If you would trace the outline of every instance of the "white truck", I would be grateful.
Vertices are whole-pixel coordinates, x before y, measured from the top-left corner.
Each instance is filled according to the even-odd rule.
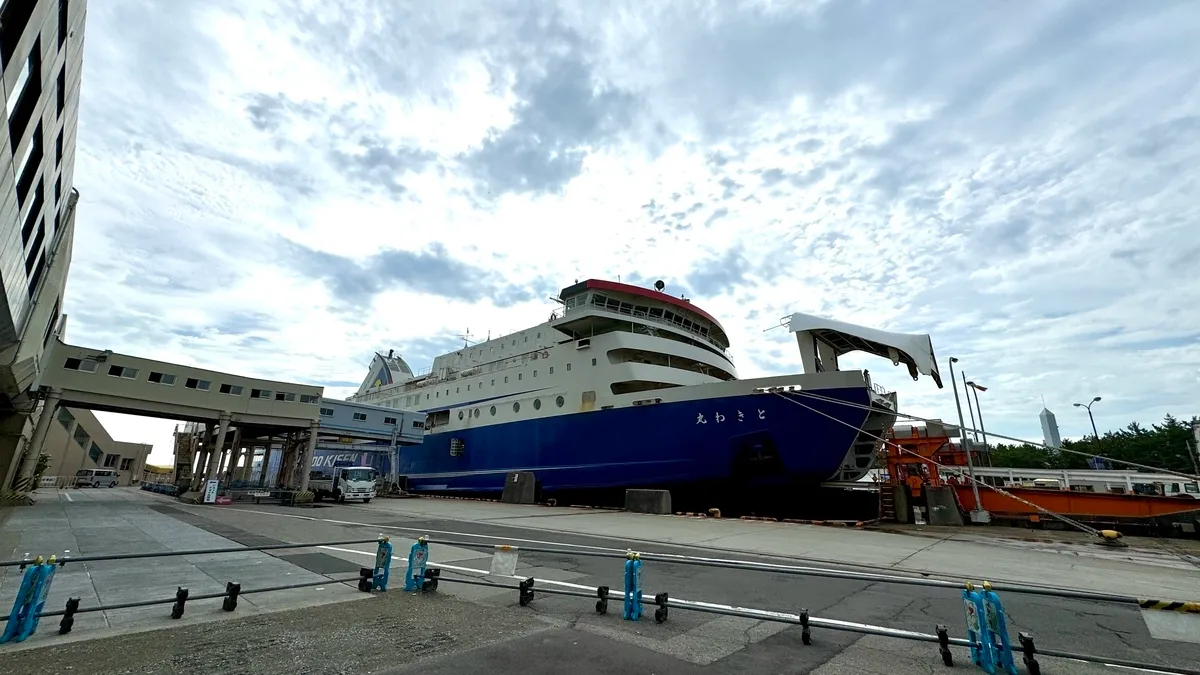
[[[310,472],[309,488],[313,493],[314,501],[320,501],[326,498],[339,502],[343,502],[348,499],[361,499],[364,504],[376,496],[376,482],[378,474],[375,468],[367,466],[332,467],[332,474],[326,474],[319,471]]]

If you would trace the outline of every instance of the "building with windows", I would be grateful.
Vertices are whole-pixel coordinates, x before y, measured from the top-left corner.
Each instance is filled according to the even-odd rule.
[[[41,452],[49,456],[49,462],[43,472],[40,485],[45,486],[53,484],[62,487],[70,486],[77,470],[107,468],[118,472],[118,485],[132,485],[141,482],[152,445],[115,441],[92,412],[85,409],[75,409],[63,407],[56,410],[55,423],[50,426]]]
[[[3,0],[0,4],[0,83],[5,103],[3,132],[0,136],[0,420],[0,471],[6,472],[0,491],[9,486],[32,431],[31,417],[39,410],[35,384],[42,371],[44,350],[58,326],[71,249],[77,193],[72,188],[87,0]]]

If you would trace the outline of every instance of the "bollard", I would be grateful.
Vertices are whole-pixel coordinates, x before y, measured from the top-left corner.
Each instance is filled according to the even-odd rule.
[[[967,639],[971,642],[970,652],[972,661],[990,675],[994,675],[996,662],[993,650],[994,643],[988,622],[980,617],[986,615],[982,593],[974,590],[974,585],[970,582],[966,582],[966,588],[962,592],[966,616]]]
[[[189,593],[188,589],[181,587],[177,587],[176,600],[172,607],[170,615],[171,619],[178,619],[182,617],[185,611],[185,606]]]
[[[232,582],[227,582],[226,589],[226,596],[223,600],[222,607],[224,611],[231,612],[236,609],[238,601],[238,597],[241,591],[240,583]]]
[[[811,635],[809,621],[809,614],[807,609],[801,609],[799,616],[800,624],[802,628],[801,638],[804,645],[811,645]]]
[[[1019,675],[1012,654],[1012,648],[1008,633],[1005,616],[1002,604],[997,594],[991,590],[991,583],[986,581],[982,583],[984,589],[980,594],[984,602],[985,612],[989,633],[993,640],[993,656],[998,658],[999,665],[1011,675]]]
[[[357,586],[360,591],[370,593],[373,588],[374,583],[373,578],[374,572],[373,568],[365,567],[359,567],[359,578]]]
[[[373,573],[373,586],[386,593],[390,574],[390,564],[392,559],[393,547],[388,536],[380,535]]]
[[[949,647],[949,637],[946,625],[938,624],[935,629],[938,638],[939,646],[939,652],[945,665],[949,667],[953,667],[953,657]]]
[[[640,619],[642,593],[640,585],[640,575],[642,563],[639,552],[628,551],[625,566],[624,579],[625,591],[624,596],[623,619],[636,621]]]
[[[67,598],[63,616],[60,622],[59,634],[65,634],[70,633],[73,627],[75,613],[78,611],[80,601],[79,597]]]
[[[534,578],[528,578],[519,583],[519,602],[520,606],[527,606],[534,598],[534,594],[533,589],[535,581]]]
[[[599,586],[596,592],[598,599],[595,606],[596,612],[600,614],[607,614],[609,587],[605,586]]]
[[[431,568],[425,570],[424,581],[421,590],[428,592],[437,590],[441,569],[439,568]]]
[[[666,592],[662,592],[655,595],[655,603],[657,606],[654,616],[656,623],[660,624],[666,621],[668,617],[668,606],[669,594]]]
[[[426,536],[422,536],[411,546],[407,565],[405,587],[406,592],[422,590],[425,576],[425,570],[428,560],[428,544]]]
[[[1018,639],[1023,651],[1023,661],[1030,675],[1040,675],[1040,664],[1036,659],[1036,649],[1033,636],[1024,632],[1019,632]]]
[[[38,581],[43,572],[43,557],[39,556],[26,564],[26,560],[21,561],[24,572],[21,582],[14,600],[4,632],[0,636],[0,643],[5,643],[11,640],[17,639],[23,619],[27,616],[35,596],[34,592]]]

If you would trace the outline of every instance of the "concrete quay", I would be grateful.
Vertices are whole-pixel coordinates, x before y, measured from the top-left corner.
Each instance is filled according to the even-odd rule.
[[[225,506],[184,505],[163,496],[121,489],[62,492],[54,504],[43,496],[37,507],[0,511],[3,552],[52,552],[73,536],[80,554],[132,550],[158,545],[164,550],[271,541],[314,542],[391,536],[395,547],[391,593],[370,595],[334,583],[315,590],[245,596],[234,614],[220,611],[219,601],[190,605],[183,621],[167,620],[168,605],[149,609],[135,620],[77,621],[73,634],[58,637],[54,619],[23,645],[0,645],[0,674],[42,670],[79,673],[220,672],[456,673],[460,672],[591,673],[622,671],[665,673],[929,673],[944,669],[934,645],[814,629],[812,646],[801,645],[798,626],[673,609],[667,623],[621,621],[618,602],[599,616],[588,599],[539,594],[528,607],[518,606],[516,590],[443,583],[432,595],[395,592],[412,538],[429,534],[431,558],[448,578],[477,578],[491,565],[490,551],[438,543],[466,541],[587,551],[645,551],[790,564],[869,570],[903,576],[932,571],[956,580],[969,576],[1022,583],[1047,583],[1136,595],[1157,589],[1200,589],[1200,570],[1155,548],[1105,549],[1088,544],[1032,542],[987,538],[977,532],[904,534],[774,523],[731,521],[436,499],[387,500],[307,509],[248,504]],[[676,598],[795,613],[803,606],[815,616],[927,632],[944,622],[955,636],[963,635],[963,606],[956,590],[712,568],[648,561],[642,571],[646,592],[668,591]],[[1159,664],[1200,664],[1200,646],[1169,626],[1152,628],[1137,607],[1009,593],[1003,597],[1011,633],[1031,631],[1040,646]],[[210,568],[205,556],[125,561],[124,587],[101,573],[96,598],[136,597],[138,578],[150,580],[155,596],[175,587],[168,577],[184,575],[194,588],[236,579],[246,587],[269,584],[274,575],[337,575],[371,564],[376,546],[360,543],[303,550],[237,553],[228,569]],[[564,584],[621,588],[622,559],[520,551],[517,574]],[[1113,673],[1112,667],[1042,657],[1044,673]],[[67,593],[86,588],[81,578],[52,592],[48,605],[60,609]],[[14,591],[11,574],[0,582],[0,596],[8,603]],[[957,669],[971,669],[965,650],[953,648]],[[153,568],[171,559],[180,567],[162,575]],[[106,536],[94,534],[107,522]]]

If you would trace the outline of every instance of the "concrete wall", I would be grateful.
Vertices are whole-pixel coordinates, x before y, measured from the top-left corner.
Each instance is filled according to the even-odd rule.
[[[65,391],[90,392],[134,402],[158,402],[166,414],[178,414],[191,409],[192,414],[211,419],[213,410],[241,414],[280,418],[318,420],[322,387],[257,379],[65,344],[55,339],[46,358],[40,385]],[[71,396],[64,395],[64,402],[71,403]]]
[[[91,411],[78,409],[60,408],[49,428],[43,450],[52,457],[43,476],[57,476],[60,484],[70,484],[72,477],[81,468],[111,468],[118,471],[121,485],[129,485],[140,481],[148,456],[152,450],[152,445],[115,441]]]

